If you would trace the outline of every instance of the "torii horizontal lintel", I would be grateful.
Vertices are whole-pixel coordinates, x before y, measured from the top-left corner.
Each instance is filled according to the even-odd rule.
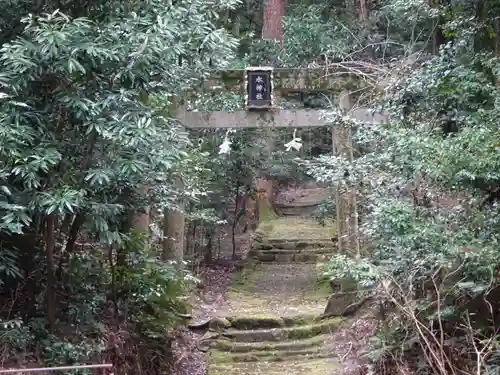
[[[307,92],[358,89],[360,84],[360,79],[347,69],[334,69],[316,68],[273,68],[273,80],[274,90],[285,93],[288,92]],[[216,71],[212,71],[209,76],[201,85],[201,89],[205,91],[240,91],[244,88],[245,74],[246,69],[231,69],[233,70]]]
[[[319,127],[332,125],[331,120],[328,120],[327,111],[317,110],[295,109],[279,109],[281,110],[263,111],[246,111],[224,112],[220,111],[210,112],[196,112],[188,111],[178,113],[177,119],[187,128],[232,128],[236,129],[253,128],[294,128]],[[360,121],[367,123],[377,123],[385,121],[386,117],[382,114],[373,112],[372,110],[364,108],[359,108],[352,111],[351,116]]]

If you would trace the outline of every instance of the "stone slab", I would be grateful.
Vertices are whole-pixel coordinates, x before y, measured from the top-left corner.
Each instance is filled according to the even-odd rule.
[[[184,127],[193,129],[198,128],[231,128],[235,129],[254,128],[295,128],[299,127],[304,128],[315,127],[332,126],[333,122],[327,118],[328,111],[323,110],[305,109],[276,109],[267,111],[240,111],[228,112],[218,111],[208,112],[178,111],[177,118]],[[373,113],[372,109],[364,108],[359,108],[352,111],[351,116],[360,121],[371,123],[378,123],[386,120],[386,116],[379,113]]]

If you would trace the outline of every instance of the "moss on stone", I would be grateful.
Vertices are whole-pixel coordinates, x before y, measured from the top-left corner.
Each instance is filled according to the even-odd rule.
[[[330,240],[335,234],[335,226],[333,225],[323,227],[311,218],[290,216],[288,217],[282,217],[276,218],[269,223],[272,227],[272,229],[266,232],[267,237],[269,240],[284,241],[295,239],[305,242],[310,242],[307,240]]]
[[[253,375],[257,374],[276,375],[324,375],[338,372],[340,369],[340,365],[329,358],[327,359],[323,358],[319,359],[297,357],[299,358],[283,358],[281,362],[271,361],[247,362],[236,362],[225,364],[210,366],[209,375]]]
[[[328,333],[333,329],[339,325],[344,320],[341,318],[334,318],[306,326],[301,326],[289,328],[289,332],[287,336],[288,339],[302,339],[309,338]]]
[[[281,316],[294,316],[304,314],[322,314],[329,296],[316,288],[317,273],[314,265],[306,263],[256,263],[253,270],[246,269],[235,278],[226,296],[229,301],[225,316],[235,316],[242,312],[246,315],[259,315],[263,312]],[[288,280],[292,285],[284,294],[280,285],[282,280]]]
[[[329,70],[328,72],[320,68],[316,69],[292,68],[276,68],[273,72],[273,84],[276,91],[286,92],[295,91],[323,92],[325,91],[340,92],[344,90],[355,90],[363,87],[364,83],[356,76],[350,73],[346,70]],[[245,73],[244,69],[231,69],[233,70],[217,71],[212,73],[203,86],[206,90],[219,91],[243,91],[245,77]],[[338,74],[342,72],[346,74]]]
[[[314,295],[319,298],[327,298],[331,295],[333,291],[329,279],[319,279],[314,286],[313,291]]]
[[[234,342],[268,342],[288,340],[296,340],[307,339],[328,333],[333,329],[334,329],[344,320],[341,318],[331,318],[305,325],[297,325],[285,327],[267,329],[245,330],[247,331],[237,330],[226,331],[226,334],[233,339]]]
[[[278,217],[271,205],[269,204],[266,205],[262,204],[259,208],[259,225],[257,229],[258,232],[264,235],[268,234],[272,230],[273,226],[272,221],[277,219]]]
[[[303,325],[308,325],[322,320],[320,316],[313,314],[302,314],[294,316],[280,316],[272,314],[242,314],[237,316],[227,317],[227,319],[231,322],[231,326],[236,329],[259,329],[289,327]]]
[[[227,331],[222,334],[235,342],[262,342],[266,341],[270,342],[274,341],[295,340],[305,339],[324,334],[329,332],[337,326],[343,320],[339,319],[329,319],[327,322],[326,320],[312,324],[303,326],[296,326],[277,328],[256,329],[248,330],[238,330],[232,329]]]
[[[228,339],[219,339],[215,340],[210,343],[210,348],[215,349],[212,353],[216,351],[239,353],[246,353],[254,351],[275,351],[298,350],[322,346],[325,342],[328,336],[329,335],[320,335],[310,338],[298,340],[271,341],[253,342],[233,342]]]
[[[239,329],[246,329],[269,328],[278,328],[286,326],[286,323],[284,319],[278,316],[270,314],[265,314],[257,315],[241,315],[234,317],[228,318],[231,322],[233,328]]]
[[[245,265],[239,272],[234,275],[233,281],[228,291],[237,293],[241,292],[246,293],[253,290],[254,280],[254,275],[259,272],[262,266],[261,262],[254,258],[248,258],[245,263]]]
[[[231,327],[231,323],[228,319],[221,317],[215,317],[210,320],[209,325],[209,329],[213,330],[218,332],[228,328]]]
[[[233,346],[233,342],[231,340],[224,338],[220,339],[213,340],[210,344],[209,347],[219,349],[217,350],[225,351],[229,351],[231,350]]]
[[[302,314],[297,316],[289,317],[283,317],[283,321],[284,320],[287,327],[299,325],[306,325],[314,323],[321,320],[321,317],[311,314]]]
[[[211,356],[211,362],[215,364],[223,364],[239,362],[255,362],[259,361],[272,362],[280,362],[292,357],[304,359],[319,358],[324,358],[328,356],[328,352],[320,348],[314,348],[310,349],[291,350],[281,351],[254,351],[246,353],[214,352]]]

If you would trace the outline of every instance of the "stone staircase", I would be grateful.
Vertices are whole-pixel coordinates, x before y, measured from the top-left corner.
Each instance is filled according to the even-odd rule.
[[[299,315],[292,317],[264,316],[226,318],[226,327],[218,338],[209,345],[211,349],[209,375],[218,375],[295,374],[304,374],[313,375],[328,374],[334,366],[328,361],[329,353],[325,347],[330,331],[334,330],[340,322],[339,318],[322,320],[316,316],[309,316]]]
[[[331,335],[345,319],[341,316],[325,318],[322,314],[333,291],[328,283],[320,281],[318,273],[318,263],[326,261],[336,249],[334,223],[324,228],[299,207],[313,207],[325,198],[325,193],[313,188],[310,195],[305,194],[294,201],[281,205],[281,216],[272,215],[259,224],[247,264],[234,279],[222,309],[210,320],[197,326],[205,329],[205,334],[201,340],[202,346],[209,354],[208,375],[326,375],[336,373],[341,365],[333,358],[328,342]]]
[[[322,314],[332,290],[329,285],[318,281],[317,262],[326,260],[335,249],[333,223],[330,228],[322,227],[312,218],[300,216],[277,217],[260,224],[249,256],[251,260],[234,282],[228,294],[224,311],[220,311],[204,341],[209,354],[209,375],[255,375],[259,374],[274,375],[327,375],[339,367],[332,357],[327,345],[329,334],[337,329],[343,318],[337,317],[323,319]]]
[[[313,207],[326,197],[317,188],[309,195],[305,194],[291,203],[283,203],[280,217],[270,210],[258,227],[246,264],[235,277],[229,290],[226,294],[222,308],[214,313],[210,319],[190,325],[191,329],[204,331],[199,347],[208,353],[207,375],[320,375],[338,374],[342,371],[341,356],[335,354],[337,341],[332,345],[334,335],[345,322],[346,317],[357,311],[366,299],[358,300],[357,285],[349,280],[341,280],[334,294],[330,282],[322,281],[318,272],[319,264],[326,261],[336,250],[336,235],[334,222],[324,228],[309,216],[307,210],[300,210],[299,205]]]
[[[312,219],[307,217],[293,216],[286,216],[284,217],[279,217],[267,223],[263,223],[258,229],[249,256],[250,256],[261,262],[275,262],[279,263],[300,262],[313,263],[326,261],[336,248],[336,240],[334,228],[332,223],[330,228],[323,227],[318,224]]]

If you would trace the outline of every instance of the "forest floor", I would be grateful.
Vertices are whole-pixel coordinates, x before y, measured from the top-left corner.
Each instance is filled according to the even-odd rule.
[[[331,291],[329,284],[319,281],[317,260],[331,247],[332,230],[322,227],[312,219],[290,216],[277,218],[259,225],[258,232],[261,239],[261,255],[271,258],[269,262],[259,262],[248,260],[245,267],[237,270],[234,263],[224,256],[215,264],[200,268],[199,276],[203,281],[203,286],[193,297],[193,321],[200,322],[210,320],[218,322],[216,329],[195,334],[185,329],[179,331],[175,368],[178,375],[255,375],[259,374],[302,375],[322,375],[348,373],[361,373],[359,358],[376,326],[376,321],[363,313],[348,319],[340,318],[320,319]],[[252,246],[253,233],[238,235],[238,246],[241,257],[245,258]],[[304,253],[311,253],[313,258],[307,257],[304,262]]]

